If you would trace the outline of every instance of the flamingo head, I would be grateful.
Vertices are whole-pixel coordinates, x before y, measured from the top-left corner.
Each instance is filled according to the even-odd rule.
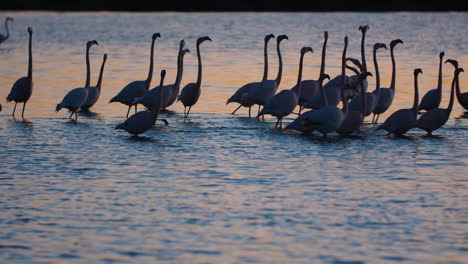
[[[330,80],[330,76],[327,74],[322,74],[319,79],[320,83],[321,82],[326,79]]]
[[[152,36],[152,40],[156,40],[156,39],[161,37],[160,33],[154,33]]]
[[[268,34],[270,35],[266,35],[264,39],[264,42],[267,43],[268,43],[270,39],[275,38],[273,34]]]
[[[313,49],[310,47],[303,47],[301,50],[301,54],[304,54],[308,52],[312,52],[313,54]]]
[[[458,68],[455,72],[455,74],[458,78],[458,75],[462,72],[464,72],[464,69],[462,68]]]
[[[103,56],[103,61],[105,62],[107,59],[107,54],[106,52]]]
[[[387,49],[386,45],[383,43],[376,43],[374,46],[374,51],[379,50],[377,49],[383,48]]]
[[[162,71],[161,69],[160,77],[161,75],[161,80],[165,80],[164,79],[166,75],[166,71],[164,68]]]
[[[95,40],[91,40],[93,41],[88,41],[86,45],[88,49],[92,46],[95,45],[99,45],[97,41]]]
[[[28,27],[28,33],[31,34],[33,33],[33,31],[32,27]]]
[[[212,39],[210,37],[206,36],[202,37],[201,37],[197,39],[197,46],[204,42],[205,41],[212,41]]]
[[[392,49],[398,44],[403,44],[404,42],[400,39],[394,39],[396,40],[392,40],[390,44],[390,48]]]
[[[369,25],[365,25],[363,26],[359,26],[359,30],[364,34],[370,29]]]
[[[414,70],[414,75],[417,76],[418,74],[422,74],[422,70],[419,68],[418,68]]]
[[[456,68],[454,69],[458,69],[458,61],[453,59],[447,59],[445,63],[449,63],[451,64]]]
[[[442,60],[445,54],[445,53],[443,50],[442,53],[441,51],[439,55],[440,59],[441,60]]]
[[[287,39],[288,39],[288,36],[286,35],[279,35],[277,38],[277,43],[279,44],[282,40]]]
[[[8,17],[7,16],[6,21],[14,21],[14,18],[10,17]]]

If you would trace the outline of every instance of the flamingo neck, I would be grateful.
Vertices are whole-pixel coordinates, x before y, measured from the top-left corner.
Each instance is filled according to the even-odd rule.
[[[345,68],[350,70],[354,72],[356,74],[354,75],[359,75],[360,73],[357,69],[353,67],[346,64],[345,63]]]
[[[178,89],[180,85],[182,78],[183,69],[182,62],[183,64],[182,48],[180,48],[178,53],[177,60],[177,69],[175,85],[176,89]]]
[[[361,56],[362,62],[363,72],[367,72],[367,68],[365,56],[365,32],[362,33],[361,46]]]
[[[380,94],[380,77],[378,65],[377,60],[377,54],[376,56],[377,49],[374,49],[374,51],[373,58],[375,67],[376,81],[376,98],[379,98]]]
[[[198,67],[198,73],[196,85],[198,89],[200,89],[202,78],[202,63],[200,51],[200,44],[197,45],[197,49]]]
[[[319,80],[319,87],[321,95],[322,101],[322,107],[324,107],[328,106],[327,96],[326,95],[325,91],[323,87],[323,80]]]
[[[441,55],[440,60],[439,67],[438,80],[438,84],[437,88],[441,93],[442,87],[442,67],[443,61],[442,63],[443,59]]]
[[[303,64],[303,60],[305,53],[301,53],[301,55],[300,59],[298,75],[297,84],[298,89],[295,91],[297,96],[297,101],[299,100],[300,92],[301,94],[302,82],[302,78]]]
[[[150,59],[149,70],[148,75],[146,81],[146,90],[148,90],[151,82],[152,80],[153,70],[154,52],[154,46],[156,38],[155,37],[152,41],[150,55]]]
[[[8,23],[8,19],[6,19],[5,22],[6,34],[6,38],[8,38],[10,34],[9,32]]]
[[[267,51],[268,41],[265,41],[264,46],[264,71],[262,81],[263,81],[267,80],[268,76],[268,55]]]
[[[325,66],[326,52],[326,48],[328,39],[327,36],[324,40],[324,42],[322,50],[321,65],[320,70],[320,72],[319,79],[321,75],[324,74],[325,70]]]
[[[106,61],[107,60],[103,60],[103,62],[101,66],[100,73],[98,79],[98,81],[96,85],[97,88],[100,92],[101,88],[102,80],[104,68]]]
[[[30,33],[29,40],[29,48],[28,46],[29,51],[28,68],[28,76],[32,81],[32,59],[33,61],[32,54],[32,33]]]
[[[86,79],[84,88],[85,87],[90,87],[90,65],[89,54],[89,50],[91,46],[92,45],[87,45],[86,50]]]
[[[366,99],[365,90],[363,89],[361,89],[360,93],[361,95],[361,110],[360,108],[362,116],[364,116],[365,118],[366,108],[366,102],[367,104]],[[366,79],[362,79],[361,82],[361,87],[363,87],[364,83],[364,80]]]
[[[280,48],[280,42],[278,42],[277,45],[277,51],[279,62],[279,67],[277,77],[275,80],[277,87],[279,87],[282,77],[283,64],[282,59]]]
[[[392,77],[390,87],[391,90],[395,91],[396,79],[396,62],[394,56],[394,51],[393,46],[390,51],[391,52],[392,70]]]
[[[456,93],[457,99],[460,103],[462,101],[461,94],[460,86],[459,82],[459,78],[457,76],[456,83]]]
[[[413,111],[417,112],[419,99],[418,86],[418,77],[417,73],[414,77],[414,99],[413,108],[412,106]]]
[[[448,108],[446,109],[449,113],[451,112],[453,107],[454,101],[455,88],[458,81],[458,77],[456,72],[455,72],[453,81],[452,81],[450,97],[449,102]]]

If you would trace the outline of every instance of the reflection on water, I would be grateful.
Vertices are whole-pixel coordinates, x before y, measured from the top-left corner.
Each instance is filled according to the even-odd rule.
[[[27,25],[34,25],[34,91],[25,113],[27,121],[11,118],[12,104],[4,104],[0,117],[0,255],[6,262],[119,262],[235,263],[242,262],[279,263],[388,263],[393,262],[436,263],[444,262],[463,263],[467,248],[466,227],[467,152],[466,133],[468,121],[457,103],[448,124],[427,138],[421,130],[411,130],[407,137],[397,138],[375,131],[375,126],[367,123],[358,135],[349,138],[312,136],[274,129],[275,118],[268,118],[264,124],[247,117],[246,108],[231,116],[234,105],[225,106],[226,100],[240,85],[260,79],[263,69],[262,54],[263,36],[268,33],[289,35],[283,46],[285,66],[281,89],[292,87],[296,81],[299,48],[312,45],[316,54],[305,60],[304,79],[315,79],[318,73],[323,32],[328,29],[330,36],[326,71],[333,76],[339,73],[343,34],[350,37],[350,56],[359,57],[359,24],[370,24],[367,49],[368,67],[372,68],[371,46],[375,42],[387,42],[400,37],[405,43],[396,48],[398,72],[396,98],[390,112],[413,104],[413,69],[420,66],[424,72],[420,79],[421,95],[437,84],[438,52],[446,51],[446,58],[458,59],[462,68],[466,59],[466,13],[187,13],[2,13],[0,17],[13,16],[16,20],[11,25],[12,37],[0,47],[0,76],[1,96],[6,97],[13,82],[27,71]],[[192,51],[197,37],[208,34],[214,41],[203,52],[203,88],[200,100],[192,109],[189,122],[184,122],[182,105],[178,103],[160,115],[170,123],[166,127],[162,122],[139,138],[114,129],[124,118],[127,106],[107,103],[129,81],[146,78],[150,38],[153,32],[161,32],[163,38],[156,43],[155,72],[165,67],[169,84],[175,79],[176,56],[179,39],[185,38]],[[66,112],[54,113],[55,106],[69,90],[82,85],[85,78],[84,45],[88,39],[97,39],[101,45],[91,50],[92,83],[97,80],[102,53],[109,53],[101,97],[91,113],[79,113],[78,122],[68,121]],[[196,56],[187,54],[182,85],[196,80]],[[390,56],[384,52],[379,57],[383,87],[390,83]],[[443,106],[447,105],[453,68],[443,65],[444,87]],[[272,44],[270,48],[270,76],[276,76],[276,55]],[[461,88],[465,87],[466,76],[461,74]],[[371,90],[375,85],[375,78],[368,81]],[[152,87],[159,83],[156,75]],[[285,118],[287,124],[295,115]]]

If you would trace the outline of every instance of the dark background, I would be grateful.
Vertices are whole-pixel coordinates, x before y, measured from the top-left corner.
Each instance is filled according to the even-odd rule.
[[[153,0],[149,1],[135,0],[117,0],[113,1],[83,0],[50,0],[46,1],[34,0],[2,0],[0,6],[0,10],[46,10],[69,11],[177,11],[466,11],[467,9],[463,3],[465,0],[447,0],[425,1],[397,0],[393,1],[375,0],[351,0],[347,1],[337,0],[281,0],[277,1],[269,0],[210,0],[188,1],[166,0]]]

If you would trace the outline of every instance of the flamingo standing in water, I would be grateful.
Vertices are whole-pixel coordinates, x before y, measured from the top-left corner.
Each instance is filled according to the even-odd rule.
[[[119,102],[128,106],[128,109],[126,117],[128,117],[129,112],[135,98],[142,97],[148,90],[150,86],[152,78],[153,72],[153,64],[154,50],[154,46],[156,39],[161,37],[160,33],[154,33],[152,36],[152,40],[150,56],[150,60],[148,76],[146,80],[134,81],[126,85],[116,96],[111,99],[109,103],[115,102]],[[137,111],[137,107],[135,104],[135,112]]]
[[[82,104],[81,109],[84,111],[89,111],[90,108],[96,103],[100,96],[102,80],[104,68],[107,58],[107,54],[104,54],[100,72],[96,86],[94,86],[88,87],[88,95],[87,99],[83,105]]]
[[[305,104],[315,96],[319,91],[319,87],[318,80],[303,80],[301,83],[301,88],[298,105],[300,106],[299,111],[299,115],[300,115],[303,109]],[[321,64],[319,76],[324,73],[325,67],[325,62],[326,48],[328,37],[328,32],[324,31],[324,41],[322,51]],[[297,83],[291,90],[295,91],[299,89]]]
[[[141,97],[134,100],[135,105],[139,104],[143,104],[146,108],[152,111],[156,106],[159,107],[159,97],[162,96],[162,102],[161,108],[164,109],[167,107],[172,95],[176,91],[174,87],[176,85],[171,83],[171,85],[157,86],[153,88],[147,92]],[[183,49],[179,57],[182,62],[185,54],[191,51],[187,49]],[[180,64],[179,67],[178,72],[181,72],[180,68],[182,64]],[[161,89],[164,90],[161,94]]]
[[[180,41],[178,56],[177,65],[177,70],[176,79],[174,84],[164,86],[165,91],[165,95],[163,99],[164,104],[163,109],[165,109],[174,103],[178,97],[183,74],[183,49],[186,43],[184,39]],[[186,51],[190,52],[188,49]],[[185,51],[184,54],[186,53]]]
[[[231,114],[235,114],[240,107],[248,107],[249,109],[249,117],[251,117],[251,108],[254,104],[246,100],[245,101],[245,96],[249,93],[252,88],[253,87],[257,86],[261,83],[259,82],[251,82],[241,87],[227,100],[226,105],[232,102],[236,102],[240,104]],[[264,41],[264,71],[262,81],[263,81],[267,80],[268,76],[268,55],[267,51],[268,43],[270,39],[274,38],[274,34],[270,34],[265,36]]]
[[[275,127],[276,129],[279,125],[280,130],[282,127],[282,118],[292,113],[298,104],[301,91],[302,83],[302,79],[303,61],[304,55],[308,52],[313,52],[312,48],[308,47],[302,47],[301,51],[298,75],[298,80],[296,85],[297,89],[284,90],[273,96],[268,102],[262,110],[258,113],[257,118],[262,115],[269,114],[273,116],[277,117],[278,120]]]
[[[125,121],[114,128],[116,129],[122,129],[135,136],[136,136],[145,132],[152,128],[155,124],[161,109],[163,105],[163,96],[159,96],[159,106],[151,110],[152,111],[147,110],[141,111],[136,113],[130,117]],[[162,69],[161,76],[160,87],[163,87],[163,84],[166,73],[166,71]],[[164,93],[164,89],[161,89],[161,93]],[[168,123],[164,120],[166,124]]]
[[[456,96],[459,103],[465,110],[468,110],[468,92],[462,93],[460,89],[459,78],[457,78],[456,83]],[[455,70],[458,69],[458,61],[451,59],[449,59],[445,62],[447,63],[451,63],[455,68]]]
[[[0,34],[0,44],[7,40],[9,37],[10,33],[9,32],[8,23],[9,21],[13,21],[15,20],[11,17],[8,17],[5,19],[5,23],[6,35]]]
[[[283,66],[281,53],[280,48],[280,43],[284,40],[289,38],[285,35],[281,35],[277,37],[277,50],[279,62],[279,66],[277,78],[274,80],[265,80],[261,81],[259,85],[252,87],[249,93],[245,97],[245,99],[253,103],[258,105],[263,106],[272,98],[280,84],[281,83]]]
[[[413,107],[408,109],[401,109],[395,112],[386,119],[385,122],[378,127],[377,130],[383,129],[390,133],[392,133],[398,136],[402,136],[404,134],[409,130],[416,127],[417,122],[418,104],[419,100],[418,85],[418,75],[422,74],[422,70],[418,68],[414,70],[414,100]]]
[[[444,52],[440,52],[439,57],[439,68],[438,83],[437,88],[429,90],[423,97],[419,105],[419,111],[423,110],[428,111],[434,108],[438,108],[440,104],[442,97],[442,64],[443,58],[445,54]]]
[[[421,116],[417,121],[416,126],[421,129],[427,132],[427,136],[431,136],[433,131],[443,126],[448,120],[453,107],[454,101],[454,96],[456,84],[458,77],[461,72],[464,72],[463,68],[457,68],[454,73],[454,77],[452,83],[449,104],[447,108],[434,108],[423,114]]]
[[[29,53],[28,68],[28,75],[17,80],[13,85],[9,94],[6,99],[8,101],[6,102],[15,101],[15,104],[12,115],[14,117],[15,112],[17,103],[23,103],[22,118],[24,118],[25,105],[31,97],[33,88],[32,73],[33,70],[32,65],[32,39],[33,29],[30,27],[28,27],[29,39],[29,45],[28,49]]]
[[[366,99],[366,116],[371,115],[377,103],[377,99],[380,95],[380,77],[378,65],[377,60],[377,50],[381,48],[387,48],[385,44],[381,43],[376,43],[374,46],[373,53],[374,65],[375,69],[376,81],[376,90],[373,92],[367,92],[365,93]],[[350,101],[349,106],[350,111],[360,111],[362,97],[361,95],[357,95]]]
[[[396,64],[394,56],[394,49],[397,44],[403,43],[403,41],[399,39],[391,41],[390,45],[390,49],[392,65],[392,77],[391,81],[390,88],[380,88],[380,95],[377,97],[378,91],[372,91],[376,96],[377,103],[373,111],[373,115],[372,122],[376,124],[381,114],[388,110],[391,105],[393,101],[395,91],[396,75]]]
[[[182,90],[178,98],[184,106],[184,119],[186,120],[190,112],[192,106],[196,104],[200,96],[201,92],[202,70],[202,64],[200,50],[200,44],[206,41],[213,41],[207,36],[198,38],[196,43],[198,63],[198,74],[196,83],[190,83],[185,86]],[[185,110],[188,106],[188,111]]]

